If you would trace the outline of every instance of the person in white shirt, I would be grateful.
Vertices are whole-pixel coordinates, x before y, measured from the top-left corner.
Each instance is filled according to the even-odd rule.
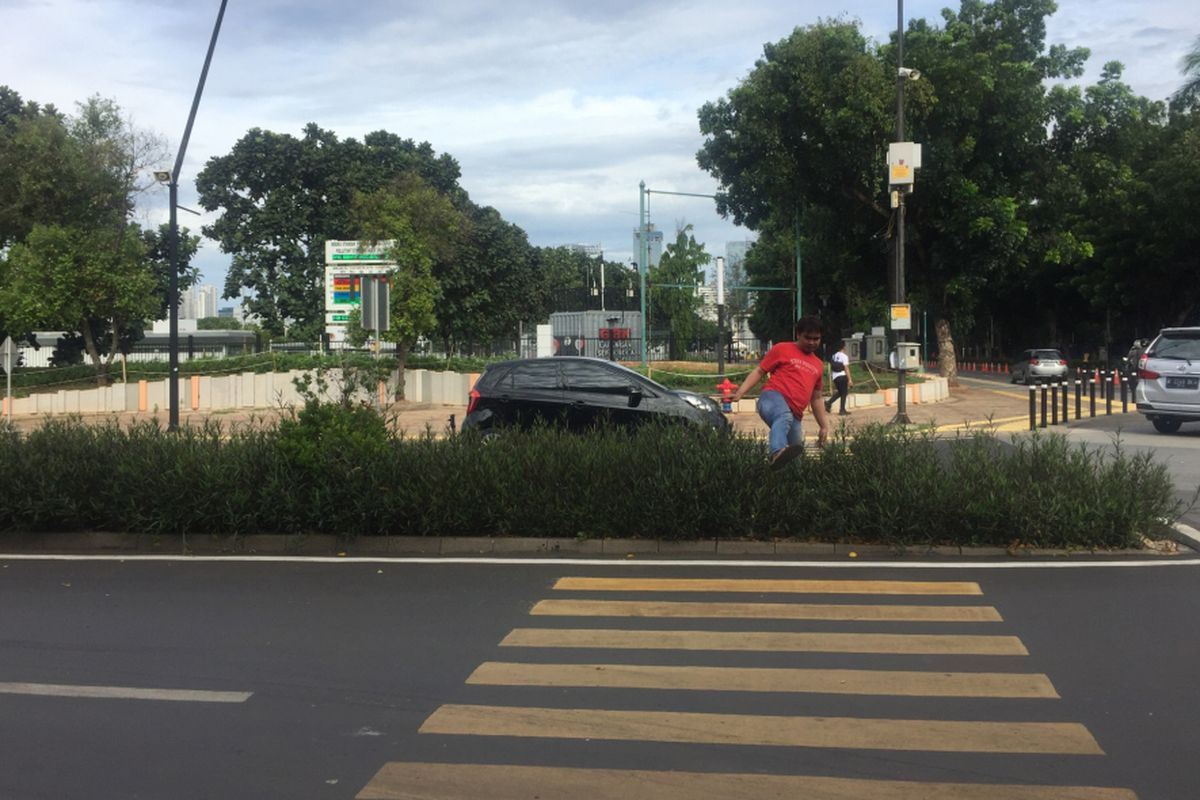
[[[839,415],[847,415],[851,412],[846,411],[846,400],[849,389],[853,384],[849,369],[850,361],[845,351],[847,345],[843,339],[839,345],[838,349],[831,358],[831,368],[834,392],[825,402],[826,411],[830,411],[835,400],[840,400],[840,406]]]

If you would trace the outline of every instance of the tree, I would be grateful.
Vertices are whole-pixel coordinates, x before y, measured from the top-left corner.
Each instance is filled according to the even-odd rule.
[[[140,237],[132,231],[121,237],[114,254],[110,231],[85,228],[37,224],[23,242],[13,245],[4,264],[0,292],[0,306],[11,329],[22,336],[39,329],[76,331],[82,336],[85,349],[96,368],[98,384],[105,383],[107,370],[119,349],[120,339],[131,323],[146,319],[157,307],[154,275],[150,269]],[[107,330],[109,342],[100,341],[97,331]]]
[[[1172,99],[1180,106],[1185,106],[1200,100],[1200,37],[1198,37],[1192,48],[1181,60],[1180,65],[1185,78],[1185,83],[1177,90]]]
[[[436,308],[442,293],[441,285],[434,275],[435,258],[453,259],[460,236],[470,223],[448,198],[415,173],[406,173],[396,177],[390,185],[370,193],[356,193],[353,199],[352,210],[358,238],[370,241],[395,240],[388,258],[396,262],[396,269],[389,273],[390,329],[380,337],[395,343],[400,378],[397,393],[397,399],[404,399],[404,370],[407,356],[418,337],[431,333],[437,324]]]
[[[202,231],[219,242],[223,252],[233,255],[223,297],[238,298],[243,288],[250,291],[246,307],[261,318],[264,330],[280,336],[287,321],[294,336],[315,340],[324,327],[324,244],[327,239],[352,239],[357,226],[351,210],[355,192],[373,193],[401,175],[413,172],[443,196],[458,196],[459,168],[449,155],[437,156],[428,143],[417,144],[380,130],[362,140],[342,139],[310,122],[301,139],[256,128],[249,131],[227,155],[211,159],[197,178],[201,206],[210,211],[222,210],[220,218]]]
[[[0,296],[0,325],[22,335],[38,327],[60,328],[77,334],[96,368],[98,381],[103,382],[107,367],[122,344],[139,334],[145,316],[152,314],[153,282],[140,228],[129,221],[138,195],[154,185],[147,172],[166,158],[161,138],[134,126],[112,100],[95,97],[77,105],[77,114],[67,118],[51,108],[22,102],[16,92],[0,87],[0,184],[7,188],[0,206],[0,248],[9,247]]]
[[[766,46],[752,73],[724,98],[704,105],[699,112],[700,129],[707,139],[697,155],[698,164],[719,179],[718,210],[761,234],[745,265],[752,284],[776,287],[795,287],[797,232],[803,260],[803,307],[810,310],[818,297],[832,298],[831,316],[847,316],[847,289],[879,296],[879,307],[884,305],[886,259],[881,237],[889,222],[889,212],[881,195],[882,163],[887,133],[893,121],[894,85],[878,54],[853,23],[837,20],[797,29],[786,39]],[[759,293],[750,325],[764,339],[790,338],[796,305],[795,295],[784,292]]]
[[[675,242],[667,246],[657,266],[650,269],[649,277],[653,287],[650,293],[652,305],[651,318],[667,319],[671,331],[670,358],[675,361],[684,357],[697,331],[697,314],[701,301],[697,290],[703,283],[703,267],[710,259],[703,246],[695,241],[690,223],[679,228]]]
[[[923,78],[906,86],[908,138],[923,143],[925,166],[908,201],[907,298],[950,323],[971,329],[984,299],[1020,282],[1052,257],[1072,262],[1085,253],[1073,240],[1067,221],[1039,201],[1055,165],[1047,144],[1047,79],[1078,76],[1088,51],[1044,46],[1045,18],[1055,9],[1052,0],[964,0],[958,12],[944,10],[942,28],[914,19],[905,38],[906,63],[919,66]],[[813,308],[812,298],[828,296],[834,301],[824,312],[848,322],[888,298],[881,291],[890,286],[896,228],[884,183],[885,145],[895,137],[895,44],[876,48],[865,41],[855,24],[835,20],[795,31],[789,38],[769,46],[748,77],[723,99],[700,108],[700,128],[706,139],[697,161],[721,181],[721,210],[762,233],[759,246],[781,255],[784,241],[799,232],[805,265],[804,307]]]

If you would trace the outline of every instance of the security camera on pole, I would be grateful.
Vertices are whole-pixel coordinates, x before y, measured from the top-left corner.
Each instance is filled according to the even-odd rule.
[[[906,345],[906,332],[911,329],[911,308],[906,301],[904,268],[905,232],[905,197],[912,189],[916,169],[921,167],[921,145],[905,141],[904,118],[904,88],[907,81],[920,79],[920,71],[903,66],[904,19],[903,12],[903,0],[897,0],[898,15],[897,34],[897,103],[896,140],[888,147],[888,178],[892,208],[896,209],[895,265],[892,291],[893,301],[891,317],[892,328],[897,334],[897,344],[894,356],[898,373],[897,412],[893,420],[897,424],[910,424],[906,409],[906,370],[919,366],[920,356],[913,357],[912,348]]]

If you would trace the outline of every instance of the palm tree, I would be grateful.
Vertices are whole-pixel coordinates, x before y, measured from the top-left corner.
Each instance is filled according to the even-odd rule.
[[[1182,104],[1200,97],[1200,37],[1198,37],[1191,51],[1184,56],[1180,63],[1182,71],[1186,79],[1185,83],[1180,87],[1174,95],[1174,99]]]

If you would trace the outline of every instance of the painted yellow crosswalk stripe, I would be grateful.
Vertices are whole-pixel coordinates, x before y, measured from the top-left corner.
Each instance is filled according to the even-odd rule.
[[[762,692],[784,692],[902,696],[1020,698],[1055,699],[1059,696],[1047,676],[1041,674],[779,668],[744,668],[615,664],[560,664],[484,662],[467,678],[467,684],[519,686]]]
[[[553,588],[557,590],[600,591],[776,593],[923,595],[981,595],[982,591],[976,582],[932,581],[841,580],[767,579],[672,579],[626,578],[564,577],[557,580]]]
[[[961,622],[1003,622],[996,608],[989,606],[870,605],[836,604],[683,602],[580,600],[544,600],[535,604],[529,613],[534,616],[632,617],[653,618],[712,618],[862,621]]]
[[[1137,794],[1127,789],[1106,787],[923,782],[784,775],[712,773],[468,764],[447,764],[392,762],[385,765],[356,797],[361,800],[527,800],[534,796],[543,800],[630,800],[635,797],[662,800],[792,800],[1016,800],[1137,800]]]
[[[780,652],[871,653],[939,655],[1027,656],[1028,652],[1018,637],[995,635],[887,634],[806,632],[737,632],[518,628],[510,632],[499,644],[510,647],[639,649]]]
[[[1103,755],[1103,751],[1085,726],[1078,723],[959,721],[787,716],[465,705],[450,704],[439,707],[420,727],[419,733],[573,739],[887,750],[1024,754]]]

